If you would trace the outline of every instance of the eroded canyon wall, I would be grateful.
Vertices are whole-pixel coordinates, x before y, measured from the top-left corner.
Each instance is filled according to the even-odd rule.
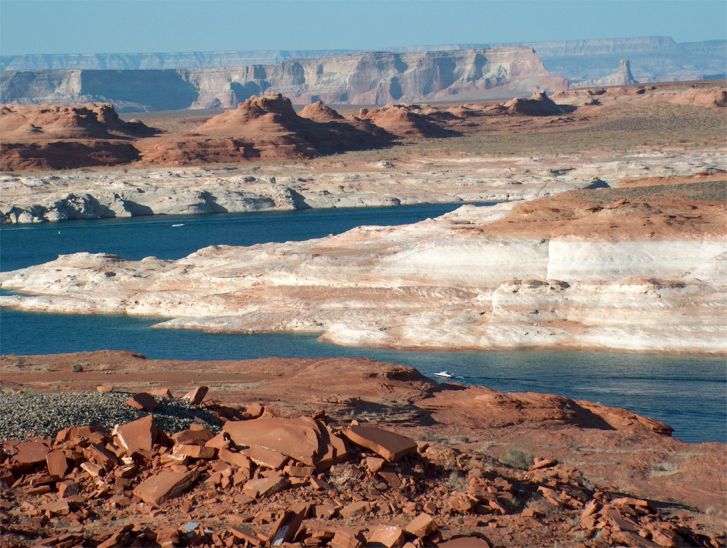
[[[558,90],[567,87],[565,79],[550,74],[532,49],[524,47],[402,53],[374,52],[294,60],[268,65],[249,65],[233,68],[158,70],[97,70],[7,71],[0,74],[0,96],[3,102],[38,103],[111,102],[120,110],[132,111],[232,107],[252,96],[268,91],[281,92],[297,104],[307,104],[320,99],[328,103],[381,104],[397,101],[465,100],[507,97],[526,94],[536,90]]]

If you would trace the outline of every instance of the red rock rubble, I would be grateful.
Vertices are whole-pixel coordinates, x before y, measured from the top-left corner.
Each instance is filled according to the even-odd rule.
[[[311,416],[281,417],[260,405],[225,406],[202,403],[223,427],[218,434],[201,423],[171,434],[155,426],[153,414],[115,428],[113,433],[82,426],[60,430],[55,437],[23,441],[4,440],[0,454],[0,533],[4,545],[73,546],[279,546],[385,547],[542,545],[553,541],[588,546],[720,546],[720,540],[701,533],[687,518],[664,515],[653,502],[593,487],[576,468],[559,465],[555,459],[536,458],[528,470],[510,468],[475,451],[464,452],[447,446],[416,441],[380,426],[365,424],[339,425],[320,412]]]

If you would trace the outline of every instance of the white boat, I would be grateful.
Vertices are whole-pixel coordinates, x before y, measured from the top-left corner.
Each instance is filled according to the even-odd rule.
[[[172,224],[171,227],[180,227],[184,226],[184,223],[180,223],[176,224]]]
[[[455,376],[449,372],[445,370],[440,372],[434,373],[434,377],[435,376],[443,378],[452,378]]]

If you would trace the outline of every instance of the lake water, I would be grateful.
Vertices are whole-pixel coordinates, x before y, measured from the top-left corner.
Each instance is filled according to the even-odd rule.
[[[508,351],[484,352],[412,352],[340,347],[319,342],[312,336],[277,334],[208,334],[194,331],[149,329],[156,320],[114,316],[78,316],[34,314],[3,310],[0,316],[0,354],[39,354],[107,349],[120,349],[139,352],[151,358],[190,359],[237,359],[267,357],[367,357],[415,366],[427,376],[445,368],[458,376],[458,381],[484,385],[501,390],[555,393],[624,408],[662,420],[675,427],[675,436],[688,441],[727,441],[727,365],[724,359],[687,356],[666,356],[605,352]],[[175,259],[210,244],[246,245],[272,241],[302,240],[337,233],[362,224],[404,224],[439,215],[457,206],[428,205],[411,207],[262,213],[190,217],[160,217],[8,227],[0,228],[0,270],[10,270],[54,259],[58,254],[79,251],[108,252],[136,259],[151,255]]]

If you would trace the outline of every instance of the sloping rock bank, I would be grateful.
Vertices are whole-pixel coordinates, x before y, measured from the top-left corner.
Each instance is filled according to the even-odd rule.
[[[52,416],[56,395],[36,391],[51,382],[74,398],[104,402],[105,398],[142,416],[109,429],[87,424],[61,429],[48,420],[46,435],[29,440],[0,440],[0,531],[11,545],[40,541],[68,547],[84,540],[89,545],[275,545],[280,540],[299,546],[403,546],[526,546],[560,543],[588,546],[721,546],[725,482],[712,473],[726,465],[722,444],[687,445],[670,437],[668,426],[624,410],[542,394],[509,394],[452,384],[437,385],[412,368],[363,360],[259,360],[247,362],[167,362],[119,351],[51,356],[0,357],[3,389],[16,389],[18,413],[23,411],[23,398],[48,401],[46,413]],[[193,408],[205,420],[171,430],[159,428],[157,408]]]
[[[564,156],[544,158],[518,157],[505,160],[496,157],[442,158],[425,157],[386,163],[365,163],[348,167],[297,163],[239,167],[235,169],[216,168],[132,169],[123,171],[33,173],[0,175],[0,224],[30,223],[84,219],[98,219],[166,214],[175,215],[317,208],[369,207],[409,205],[424,203],[501,202],[532,199],[607,181],[611,186],[624,179],[637,179],[645,176],[680,177],[710,170],[718,174],[727,168],[720,150],[705,150],[688,153],[644,153],[632,156],[604,155],[587,160],[577,156]]]
[[[211,246],[174,262],[150,258],[134,262],[110,255],[82,253],[59,257],[56,261],[0,275],[3,288],[33,294],[0,297],[1,306],[55,313],[113,313],[170,317],[158,327],[189,328],[223,332],[293,331],[321,333],[322,338],[337,344],[421,348],[609,348],[647,351],[727,353],[727,282],[725,266],[727,255],[727,181],[680,185],[575,191],[531,202],[485,207],[466,206],[439,218],[401,227],[360,227],[340,235],[310,241],[240,247]]]

